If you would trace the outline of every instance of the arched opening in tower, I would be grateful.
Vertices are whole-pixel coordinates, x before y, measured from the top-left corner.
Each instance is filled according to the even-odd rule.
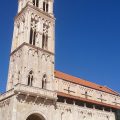
[[[45,120],[43,117],[36,114],[33,114],[29,116],[28,117],[26,120]]]

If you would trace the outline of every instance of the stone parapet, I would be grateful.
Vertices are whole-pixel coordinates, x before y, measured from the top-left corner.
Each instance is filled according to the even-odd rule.
[[[12,89],[8,91],[7,92],[0,95],[0,102],[5,99],[9,98],[9,97],[14,95],[15,93],[14,94],[14,89]]]
[[[56,92],[45,89],[41,89],[36,87],[27,86],[25,85],[20,84],[16,85],[16,87],[14,88],[14,92],[20,94],[25,94],[29,95],[36,96],[48,99],[57,100],[57,93]]]
[[[42,89],[35,87],[27,86],[22,84],[18,84],[14,86],[14,88],[5,93],[0,96],[0,101],[4,100],[16,94],[22,94],[35,96],[47,99],[54,100],[56,101],[57,99],[57,93],[55,91],[51,91],[46,89]]]

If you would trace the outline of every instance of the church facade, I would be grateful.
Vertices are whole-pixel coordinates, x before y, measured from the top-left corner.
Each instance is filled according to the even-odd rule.
[[[18,0],[18,12],[16,18],[15,16],[14,28],[12,45],[10,59],[8,79],[7,83],[6,92],[0,95],[0,120],[119,120],[120,118],[119,114],[120,106],[120,94],[111,89],[73,76],[55,70],[55,36],[55,19],[53,9],[54,0]]]

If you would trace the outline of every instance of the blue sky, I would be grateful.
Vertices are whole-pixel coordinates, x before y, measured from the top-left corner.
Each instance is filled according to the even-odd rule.
[[[80,77],[93,82],[103,85],[107,86],[115,90],[120,92],[120,0],[63,0],[55,0],[54,10],[56,19],[56,60],[55,58],[56,65],[56,69],[75,76]],[[16,14],[17,8],[17,0],[2,0],[0,4],[0,92],[4,92],[6,84],[7,78],[8,66],[10,50],[12,38],[13,30],[13,24],[14,18]]]

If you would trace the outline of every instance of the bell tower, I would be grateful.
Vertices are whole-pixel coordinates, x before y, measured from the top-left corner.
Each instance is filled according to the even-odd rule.
[[[14,88],[14,86],[18,84],[22,84],[28,86],[40,88],[50,90],[54,90],[53,83],[54,85],[54,56],[55,50],[54,45],[55,39],[54,35],[55,31],[55,20],[53,12],[53,5],[54,1],[52,0],[18,0],[18,12],[16,18],[15,16],[14,29],[12,44],[11,53],[10,57],[9,70],[7,86],[7,91],[13,88]]]

